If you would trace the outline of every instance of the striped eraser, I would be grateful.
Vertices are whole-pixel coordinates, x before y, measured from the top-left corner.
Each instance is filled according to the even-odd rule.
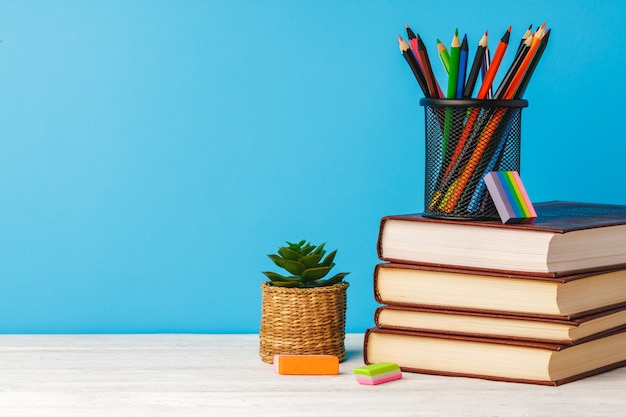
[[[285,375],[337,375],[339,372],[339,362],[338,357],[330,355],[290,355],[280,354],[274,356],[273,361],[275,373]]]
[[[503,224],[518,223],[531,223],[537,216],[535,210],[530,200],[517,171],[495,171],[485,175],[484,180]]]
[[[353,369],[356,376],[357,382],[364,385],[376,385],[395,380],[402,379],[402,374],[398,364],[387,362],[381,362]]]

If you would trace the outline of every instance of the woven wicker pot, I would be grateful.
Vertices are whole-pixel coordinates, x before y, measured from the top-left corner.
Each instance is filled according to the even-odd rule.
[[[263,361],[267,363],[273,363],[273,357],[277,354],[323,354],[337,356],[341,362],[346,356],[345,345],[346,291],[349,284],[344,282],[330,286],[311,288],[288,288],[271,286],[268,282],[263,282],[261,286],[262,292],[262,313],[260,331],[260,348],[259,353]]]

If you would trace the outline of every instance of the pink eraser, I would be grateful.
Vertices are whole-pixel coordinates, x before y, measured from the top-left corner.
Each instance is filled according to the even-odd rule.
[[[366,385],[376,385],[392,381],[397,380],[402,378],[402,372],[396,372],[386,375],[387,376],[382,375],[375,377],[369,377],[357,375],[356,379],[359,384]]]
[[[397,364],[389,362],[381,362],[373,364],[353,369],[356,376],[357,382],[364,385],[376,385],[388,382],[402,378],[402,373],[400,368]]]

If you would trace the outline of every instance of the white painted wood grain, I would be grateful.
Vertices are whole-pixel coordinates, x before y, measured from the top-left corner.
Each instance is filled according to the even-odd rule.
[[[157,416],[394,416],[619,416],[626,411],[626,368],[621,369],[558,387],[551,387],[404,373],[401,380],[377,386],[364,386],[357,384],[351,371],[362,364],[362,334],[348,334],[347,339],[348,358],[341,364],[339,376],[284,376],[275,374],[271,365],[263,363],[258,356],[258,335],[0,335],[0,416]]]

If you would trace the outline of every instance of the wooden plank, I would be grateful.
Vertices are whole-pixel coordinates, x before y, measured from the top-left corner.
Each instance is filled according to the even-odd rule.
[[[264,416],[419,416],[423,415],[470,416],[580,415],[593,416],[621,415],[626,404],[626,368],[558,387],[549,387],[404,373],[402,380],[374,386],[365,386],[357,383],[352,371],[363,364],[361,347],[363,334],[348,334],[347,339],[348,358],[340,366],[340,374],[336,376],[288,376],[275,374],[271,365],[262,362],[258,355],[258,335],[0,335],[0,416]]]

